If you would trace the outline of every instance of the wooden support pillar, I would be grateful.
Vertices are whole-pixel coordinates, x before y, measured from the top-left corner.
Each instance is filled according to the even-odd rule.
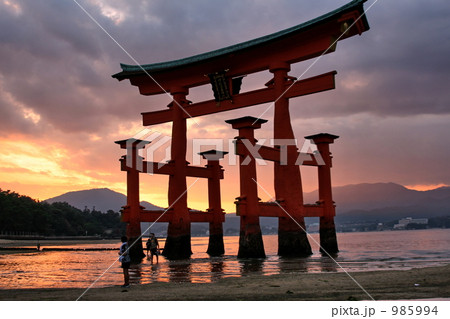
[[[209,205],[208,212],[213,214],[213,219],[209,224],[209,240],[207,252],[210,256],[220,256],[225,253],[223,237],[223,231],[224,211],[221,206],[220,179],[222,170],[222,166],[219,164],[219,160],[223,158],[228,152],[224,152],[215,150],[211,150],[207,151],[201,152],[198,154],[204,157],[203,158],[207,159],[207,168],[212,171],[212,176],[208,180],[208,201]]]
[[[173,114],[172,134],[171,155],[171,162],[174,166],[174,174],[169,176],[169,188],[168,192],[169,206],[173,211],[173,216],[168,226],[168,232],[163,254],[167,258],[172,260],[189,258],[192,253],[191,249],[190,218],[187,203],[187,191],[186,175],[187,165],[186,161],[187,135],[186,119],[183,115],[184,113],[183,109],[188,103],[186,99],[187,93],[187,89],[180,87],[175,87],[170,89],[173,100],[171,107]]]
[[[303,194],[301,177],[299,168],[292,160],[286,163],[274,162],[274,186],[276,199],[284,204],[287,213],[286,216],[279,217],[278,236],[278,255],[283,256],[307,256],[312,254],[311,247],[307,238],[305,222],[304,221]],[[276,98],[274,105],[274,139],[277,148],[286,148],[288,158],[296,158],[297,152],[297,148],[295,144],[295,138],[291,123],[289,108],[289,100],[284,93],[292,83],[293,79],[289,77],[287,73],[291,69],[288,63],[276,63],[271,66],[270,70],[274,75],[273,81],[269,82],[268,86],[274,86]]]
[[[128,139],[126,140],[116,141],[122,148],[127,150],[127,155],[122,158],[122,169],[127,172],[127,204],[123,209],[128,213],[129,219],[126,232],[130,249],[129,253],[132,262],[139,263],[145,256],[142,245],[140,221],[140,213],[143,208],[140,204],[139,193],[139,183],[140,163],[142,163],[142,159],[138,154],[138,150],[143,148],[151,142],[134,139]]]
[[[322,253],[335,254],[339,251],[338,248],[334,219],[335,213],[335,206],[332,197],[331,171],[332,163],[332,157],[329,148],[329,144],[333,143],[338,136],[325,133],[318,134],[305,137],[305,138],[310,139],[316,144],[325,164],[318,166],[319,198],[319,202],[324,206],[324,212],[322,217],[320,217],[320,250]]]
[[[265,258],[265,252],[259,220],[259,202],[256,179],[256,164],[255,159],[247,148],[243,155],[239,155],[240,189],[240,195],[237,199],[236,205],[239,212],[239,205],[245,205],[245,214],[240,216],[240,236],[239,243],[238,258]],[[256,143],[254,136],[254,130],[260,128],[262,124],[268,121],[248,116],[240,118],[225,121],[226,123],[231,124],[234,129],[238,129],[239,133],[235,143],[241,143],[245,142],[254,146]]]

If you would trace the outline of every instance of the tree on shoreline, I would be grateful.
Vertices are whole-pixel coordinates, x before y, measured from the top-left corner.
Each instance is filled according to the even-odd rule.
[[[27,196],[21,195],[10,190],[4,191],[0,189],[0,232],[21,232],[34,233],[44,236],[72,236],[95,235],[105,237],[119,237],[125,233],[125,224],[120,221],[120,214],[111,210],[105,213],[95,210],[81,210],[72,206],[65,202],[56,202],[51,204],[35,200]]]

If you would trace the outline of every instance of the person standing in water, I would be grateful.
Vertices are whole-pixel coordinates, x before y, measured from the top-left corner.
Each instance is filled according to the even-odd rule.
[[[121,239],[122,244],[121,245],[119,253],[120,257],[119,258],[120,263],[121,261],[121,267],[123,268],[124,280],[124,284],[120,287],[124,288],[128,288],[130,286],[129,281],[129,270],[131,262],[128,249],[129,249],[127,241],[128,240],[126,236],[122,236]]]
[[[156,238],[154,233],[151,233],[149,238],[146,244],[147,248],[147,258],[150,250],[151,258],[151,264],[153,264],[153,256],[156,256],[157,264],[159,261],[159,244],[157,238]]]

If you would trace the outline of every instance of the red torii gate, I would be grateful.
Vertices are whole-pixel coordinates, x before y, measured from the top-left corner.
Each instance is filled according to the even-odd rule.
[[[322,249],[332,254],[338,251],[334,225],[334,204],[332,199],[330,174],[331,160],[329,146],[337,136],[323,133],[307,137],[316,143],[326,165],[310,164],[319,166],[319,205],[304,205],[301,179],[299,167],[292,159],[299,154],[295,145],[284,145],[282,140],[295,140],[289,113],[289,98],[335,89],[335,71],[298,81],[288,75],[291,64],[333,52],[338,41],[367,31],[369,27],[364,12],[363,3],[367,0],[355,0],[339,8],[313,20],[267,36],[218,50],[175,61],[135,66],[121,64],[122,71],[112,76],[119,80],[128,79],[144,95],[170,93],[174,99],[167,110],[156,111],[143,113],[143,126],[172,122],[171,162],[159,170],[157,163],[143,162],[143,170],[124,165],[128,156],[138,161],[137,150],[146,146],[141,143],[128,140],[118,141],[122,148],[128,148],[128,154],[122,158],[122,170],[126,170],[128,175],[128,202],[123,212],[124,220],[128,222],[127,235],[133,240],[141,235],[139,221],[168,221],[169,225],[164,254],[169,260],[189,257],[191,253],[190,238],[190,222],[199,221],[215,223],[216,234],[221,234],[223,211],[220,206],[220,188],[218,182],[224,176],[217,159],[215,164],[208,162],[207,168],[193,167],[186,163],[187,130],[186,119],[274,101],[274,139],[281,143],[273,148],[263,147],[263,158],[274,161],[275,194],[279,206],[259,203],[257,195],[256,170],[251,164],[246,167],[240,166],[241,184],[241,195],[236,203],[241,215],[241,233],[239,257],[265,257],[259,226],[259,216],[273,216],[279,218],[279,231],[278,254],[285,256],[294,255],[299,256],[312,254],[305,232],[304,216],[321,216],[320,234]],[[146,212],[139,205],[139,172],[147,172],[150,164],[154,173],[169,174],[169,210],[161,218],[162,212]],[[186,176],[196,176],[210,179],[213,174],[216,181],[210,183],[209,191],[214,203],[207,212],[192,212],[187,208]],[[269,69],[274,78],[266,84],[266,88],[239,94],[242,76]],[[247,118],[226,121],[239,131],[239,140],[247,140],[254,144],[253,130],[260,127],[264,120]],[[212,83],[215,99],[194,103],[187,100],[189,88]],[[286,147],[288,162],[283,166],[277,157],[282,147]],[[254,158],[240,147],[237,140],[237,151],[241,158],[249,155],[253,164]]]

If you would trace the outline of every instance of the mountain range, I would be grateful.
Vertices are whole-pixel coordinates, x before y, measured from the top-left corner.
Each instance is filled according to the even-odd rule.
[[[367,222],[385,222],[407,217],[419,218],[424,217],[433,217],[450,215],[450,187],[443,187],[427,191],[418,191],[409,189],[401,185],[393,183],[364,183],[337,187],[333,187],[333,196],[337,209],[336,221],[341,223],[362,221]],[[80,209],[86,208],[99,210],[105,212],[110,209],[116,211],[126,204],[126,196],[106,188],[70,192],[45,200],[49,202],[66,202]],[[303,194],[305,203],[314,203],[318,198],[317,191]],[[162,208],[144,201],[140,204],[150,210],[157,210]],[[227,215],[227,220],[234,224],[233,215]]]
[[[425,191],[412,190],[398,184],[392,183],[362,183],[364,184],[347,185],[333,188],[333,198],[336,203],[336,222],[350,222],[363,221],[384,222],[407,217],[411,217],[415,218],[426,217],[426,218],[450,215],[450,187],[441,187],[436,189]],[[305,203],[314,203],[317,199],[317,191],[305,194]]]
[[[107,188],[100,188],[94,189],[68,192],[58,196],[44,200],[49,203],[60,202],[66,202],[71,205],[82,210],[86,208],[92,210],[93,209],[104,212],[111,210],[118,212],[122,206],[126,205],[127,200],[125,195],[121,193],[113,191]],[[141,201],[140,204],[148,210],[158,210],[162,208],[145,201]]]

